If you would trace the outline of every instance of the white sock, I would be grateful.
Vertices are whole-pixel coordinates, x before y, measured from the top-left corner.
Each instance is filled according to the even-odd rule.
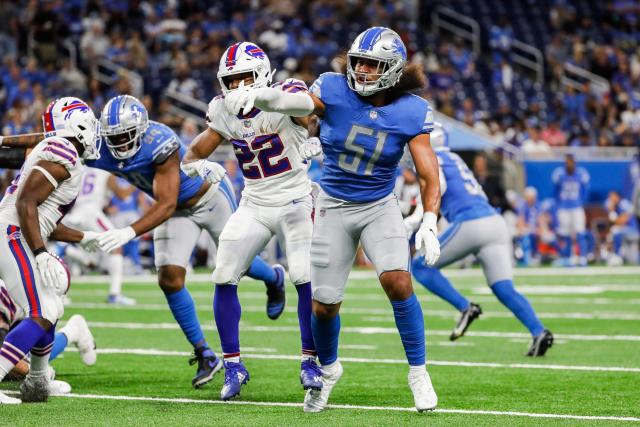
[[[225,355],[224,360],[226,362],[239,363],[240,361],[240,356],[238,356],[226,357]]]
[[[0,381],[2,381],[7,374],[16,366],[7,359],[3,357],[0,357]]]
[[[331,371],[335,369],[338,363],[338,359],[336,359],[336,361],[326,365],[322,365],[322,370]]]
[[[414,366],[410,365],[409,368],[409,375],[414,376],[418,376],[423,374],[426,373],[426,365],[418,365]]]
[[[123,265],[123,254],[110,254],[108,260],[108,270],[111,277],[110,287],[109,291],[109,295],[120,295],[122,287]]]
[[[30,364],[29,375],[37,377],[46,375],[48,366],[49,366],[49,361],[50,353],[48,353],[44,356],[36,356],[32,354]]]

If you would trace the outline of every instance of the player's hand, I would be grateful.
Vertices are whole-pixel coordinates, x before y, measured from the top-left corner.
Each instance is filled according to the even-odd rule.
[[[119,229],[114,229],[106,231],[100,234],[97,239],[100,249],[105,252],[110,252],[116,249],[121,247],[137,236],[133,228],[131,226]]]
[[[42,281],[45,287],[49,287],[53,289],[57,295],[64,295],[67,291],[69,280],[68,273],[60,260],[52,254],[48,252],[42,252],[35,257],[36,267]]]
[[[244,87],[244,81],[240,81],[239,87],[225,95],[225,106],[229,112],[235,115],[241,112],[244,115],[248,114],[253,108],[257,92],[250,87]]]
[[[215,184],[221,181],[227,173],[225,168],[223,166],[216,162],[209,161],[205,159],[202,159],[197,161],[180,165],[184,173],[192,177],[199,176],[211,184]]]
[[[94,252],[99,249],[99,245],[97,239],[100,234],[96,232],[90,231],[84,231],[83,237],[79,244],[83,249],[89,252]]]
[[[432,266],[437,262],[440,256],[440,244],[437,235],[437,215],[431,212],[425,212],[420,227],[417,232],[415,238],[415,245],[416,249],[424,258],[427,265]]]
[[[322,152],[321,144],[319,138],[315,137],[311,137],[301,144],[299,151],[301,156],[304,160],[308,160],[316,156],[321,154]]]

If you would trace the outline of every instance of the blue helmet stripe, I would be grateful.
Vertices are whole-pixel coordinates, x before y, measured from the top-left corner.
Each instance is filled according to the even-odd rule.
[[[111,104],[109,109],[109,113],[108,122],[109,126],[117,125],[119,121],[118,111],[121,101],[124,98],[121,96],[117,96],[111,100]]]
[[[386,28],[382,27],[372,27],[366,31],[362,38],[358,47],[361,50],[371,50],[376,42],[379,38],[381,34]]]

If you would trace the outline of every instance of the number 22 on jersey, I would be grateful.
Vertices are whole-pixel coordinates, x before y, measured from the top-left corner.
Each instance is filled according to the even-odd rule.
[[[270,160],[283,154],[284,149],[284,145],[278,134],[268,134],[255,137],[250,143],[244,140],[232,139],[231,142],[245,178],[250,179],[258,179],[271,177],[288,171],[292,169],[291,164],[288,158],[284,157],[273,163]],[[252,164],[257,157],[258,161],[257,164]]]

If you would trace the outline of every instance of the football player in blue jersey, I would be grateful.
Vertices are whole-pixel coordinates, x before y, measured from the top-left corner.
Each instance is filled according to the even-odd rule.
[[[528,328],[534,340],[526,356],[543,356],[553,343],[553,334],[544,328],[527,299],[514,288],[513,280],[511,239],[504,220],[489,203],[486,195],[468,167],[460,157],[448,149],[444,130],[438,123],[431,135],[431,142],[440,164],[441,212],[450,225],[439,235],[441,254],[438,262],[433,266],[426,265],[423,256],[417,255],[412,263],[414,277],[426,288],[452,305],[461,312],[461,316],[450,337],[452,341],[462,337],[471,323],[482,313],[480,306],[469,301],[455,289],[440,269],[471,254],[475,255],[481,263],[487,282],[498,299]],[[409,217],[404,221],[408,231],[413,232],[418,222]]]
[[[388,28],[373,27],[360,34],[349,49],[347,56],[346,73],[326,73],[321,75],[311,87],[310,92],[287,93],[271,88],[248,88],[231,92],[225,100],[230,111],[248,113],[254,106],[264,111],[283,112],[292,116],[305,116],[313,113],[321,117],[320,137],[324,158],[320,191],[315,208],[315,219],[311,250],[311,281],[313,289],[312,331],[323,373],[321,390],[308,390],[304,402],[304,411],[317,412],[325,408],[331,391],[343,372],[337,353],[340,327],[339,309],[343,299],[345,286],[359,242],[375,266],[381,284],[391,302],[396,322],[409,364],[409,384],[418,410],[433,410],[437,404],[437,398],[425,366],[426,357],[423,314],[411,284],[409,247],[398,202],[393,193],[397,167],[407,145],[413,157],[419,177],[424,208],[422,223],[416,239],[428,262],[434,264],[439,256],[436,222],[440,198],[437,160],[430,146],[429,137],[433,124],[433,113],[427,101],[407,92],[423,87],[425,75],[419,66],[407,66],[406,48],[398,34]]]
[[[588,199],[590,187],[590,177],[587,171],[581,167],[577,167],[574,156],[568,153],[565,158],[565,165],[554,170],[551,178],[554,185],[554,193],[557,204],[557,216],[558,222],[557,231],[561,257],[560,261],[561,265],[568,266],[572,264],[571,258],[574,237],[578,244],[579,250],[578,264],[582,266],[587,266],[588,241],[589,237],[586,228],[586,219],[584,205]]]
[[[237,206],[234,194],[228,178],[218,178],[214,183],[185,175],[180,169],[180,163],[187,150],[180,143],[178,137],[168,126],[149,120],[147,110],[140,101],[130,95],[121,95],[113,98],[104,106],[101,118],[102,134],[106,142],[101,145],[99,160],[87,162],[88,166],[108,171],[124,179],[153,198],[154,203],[141,218],[129,226],[104,232],[99,235],[100,249],[109,252],[121,247],[140,235],[154,229],[155,261],[158,272],[158,281],[174,317],[194,349],[195,356],[189,362],[198,364],[197,371],[191,385],[198,388],[208,383],[223,366],[222,361],[213,352],[204,338],[193,300],[185,285],[186,267],[201,231],[206,230],[216,243],[225,223]],[[268,290],[267,312],[271,318],[277,318],[284,309],[284,269],[280,266],[271,267],[257,256],[247,271],[248,276],[266,283]],[[31,146],[37,138],[30,134],[6,138],[24,147]],[[220,166],[215,175],[224,176],[225,170]]]

